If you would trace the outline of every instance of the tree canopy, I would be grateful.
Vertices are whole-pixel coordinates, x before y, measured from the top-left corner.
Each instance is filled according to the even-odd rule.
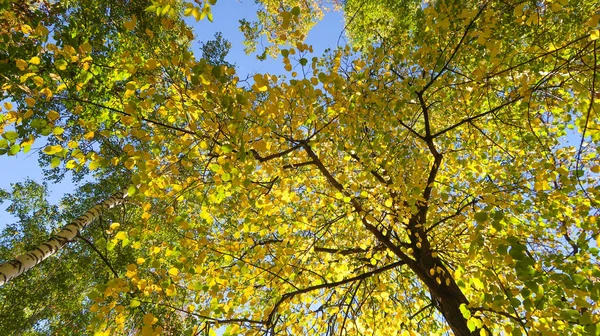
[[[256,73],[247,79],[225,58],[231,45],[221,34],[202,45],[202,54],[194,53],[191,20],[213,20],[211,6],[233,6],[215,1],[132,0],[6,1],[0,10],[0,77],[4,107],[0,116],[0,155],[12,156],[38,148],[47,181],[60,182],[69,174],[81,184],[77,191],[64,197],[59,206],[47,202],[47,185],[27,180],[0,194],[17,220],[0,234],[0,332],[27,334],[66,334],[73,330],[100,335],[368,335],[600,335],[599,188],[600,97],[599,46],[600,11],[595,1],[457,1],[281,1],[261,0],[256,22],[240,21],[248,50],[279,63],[285,74]],[[304,40],[311,28],[330,10],[343,10],[348,43],[319,56]]]

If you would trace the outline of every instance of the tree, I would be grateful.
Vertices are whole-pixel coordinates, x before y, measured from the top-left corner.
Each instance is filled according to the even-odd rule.
[[[104,237],[111,235],[112,231],[106,221],[127,223],[124,217],[109,211],[104,211],[101,222],[85,230],[85,236],[78,235],[68,248],[57,250],[55,256],[15,279],[8,285],[0,288],[0,329],[5,334],[29,335],[34,334],[67,334],[75,330],[84,330],[90,323],[94,316],[89,310],[91,304],[86,296],[94,285],[103,285],[113,277],[116,269],[123,267],[132,262],[132,258],[119,248],[107,251]],[[78,194],[66,195],[60,207],[49,203],[46,199],[49,186],[28,181],[13,185],[11,191],[0,190],[0,200],[9,202],[7,209],[18,221],[5,227],[0,237],[1,244],[0,255],[2,260],[10,260],[16,254],[25,253],[47,240],[53,230],[58,227],[62,219],[69,220],[75,216],[70,212],[85,212],[97,198],[104,198],[97,185],[83,186],[78,190]],[[63,209],[68,205],[69,211],[60,211],[61,206]]]
[[[239,80],[233,67],[196,59],[188,50],[186,29],[177,13],[209,18],[211,2],[199,7],[156,1],[144,15],[159,15],[161,35],[146,31],[137,55],[131,40],[114,41],[114,52],[94,55],[93,62],[109,59],[112,68],[91,86],[84,83],[57,90],[61,83],[49,75],[42,85],[23,81],[33,89],[12,99],[25,102],[4,121],[16,124],[17,132],[6,131],[7,149],[26,142],[21,126],[30,116],[24,106],[42,109],[43,89],[56,93],[45,101],[59,103],[60,113],[48,115],[54,128],[57,123],[66,132],[50,136],[77,144],[94,139],[81,156],[75,147],[52,144],[43,151],[66,169],[93,170],[98,178],[111,177],[133,187],[130,225],[106,242],[126,249],[137,262],[122,266],[125,275],[99,286],[89,294],[95,316],[90,328],[110,333],[196,333],[226,325],[229,334],[474,334],[599,334],[598,179],[598,23],[600,16],[593,2],[522,3],[465,1],[403,2],[399,9],[386,2],[344,3],[351,38],[356,38],[360,53],[348,45],[321,57],[311,57],[311,48],[300,40],[323,7],[318,1],[301,8],[294,2],[283,2],[278,10],[265,0],[265,13],[250,35],[279,21],[288,23],[266,32],[278,38],[269,51],[280,54],[288,76],[256,74],[250,84]],[[377,28],[375,42],[359,29],[378,17],[361,9],[385,8],[390,21]],[[173,50],[153,54],[154,38],[172,40]],[[135,36],[142,33],[136,18],[123,16],[122,25]],[[24,60],[17,62],[24,72],[36,70]],[[79,63],[87,48],[73,49]]]

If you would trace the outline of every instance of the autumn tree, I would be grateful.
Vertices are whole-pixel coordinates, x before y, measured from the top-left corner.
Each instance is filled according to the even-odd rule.
[[[100,188],[126,191],[131,219],[126,227],[118,225],[105,242],[128,253],[132,263],[119,265],[114,278],[87,293],[94,314],[88,328],[100,333],[195,334],[225,326],[227,334],[453,334],[457,335],[528,334],[600,334],[598,244],[598,95],[598,6],[592,1],[514,2],[448,1],[423,2],[349,1],[337,4],[344,9],[350,44],[319,57],[303,42],[306,32],[330,6],[321,2],[265,1],[256,23],[242,22],[249,44],[263,33],[271,43],[264,55],[277,56],[288,75],[254,74],[251,81],[242,80],[233,66],[195,57],[188,43],[193,36],[181,16],[212,19],[210,1],[200,4],[159,1],[112,19],[114,39],[74,40],[39,51],[40,55],[14,61],[20,72],[4,84],[5,94],[19,106],[4,113],[4,152],[15,154],[41,136],[50,137],[42,155],[51,166],[121,182]],[[24,126],[42,118],[45,131]],[[60,73],[64,61],[74,74]]]

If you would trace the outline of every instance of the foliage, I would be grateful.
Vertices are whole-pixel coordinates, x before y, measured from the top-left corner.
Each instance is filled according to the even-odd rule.
[[[199,6],[159,0],[138,11],[119,6],[108,27],[87,27],[83,39],[67,38],[76,26],[64,22],[55,35],[66,41],[39,49],[39,56],[14,60],[14,73],[2,87],[17,107],[6,106],[2,148],[9,156],[31,145],[35,138],[49,136],[41,161],[110,183],[98,184],[99,195],[130,185],[135,206],[124,208],[128,225],[109,226],[115,233],[97,245],[125,250],[115,267],[118,278],[92,284],[89,328],[100,333],[195,334],[225,326],[227,334],[457,334],[599,334],[600,268],[598,264],[598,158],[598,9],[594,1],[496,2],[439,0],[417,4],[407,1],[396,7],[390,2],[345,2],[351,36],[358,48],[347,46],[318,58],[302,40],[324,5],[310,2],[306,9],[294,1],[262,2],[265,11],[251,30],[252,39],[266,32],[272,54],[280,53],[287,76],[255,74],[251,82],[242,81],[220,55],[217,62],[195,57],[189,49],[191,33],[178,14],[211,19],[209,1]],[[370,44],[371,35],[359,30],[376,22],[378,40]],[[65,12],[65,19],[80,21],[75,10]],[[385,8],[386,22],[374,11]]]
[[[113,277],[111,268],[123,268],[133,259],[119,247],[108,252],[103,242],[112,232],[102,232],[108,228],[106,221],[119,220],[115,214],[105,214],[103,222],[87,231],[85,238],[80,238],[54,258],[47,261],[0,289],[0,329],[4,335],[14,335],[69,334],[74,330],[84,330],[91,322],[94,316],[90,312],[91,302],[85,297],[96,285],[103,285]],[[68,219],[91,206],[89,203],[105,195],[94,195],[100,188],[96,185],[82,187],[77,195],[66,195],[60,207],[47,202],[48,186],[28,180],[14,185],[10,191],[0,190],[0,202],[8,202],[7,212],[13,215],[17,221],[6,226],[0,235],[0,260],[7,260],[16,254],[20,254],[32,249],[47,239],[51,232],[58,227],[62,219]],[[108,258],[110,264],[106,264],[102,258]],[[95,244],[95,249],[90,249],[89,244]],[[60,211],[68,205],[68,211]]]
[[[231,43],[223,38],[222,34],[219,32],[214,34],[215,39],[206,42],[201,45],[202,54],[202,58],[206,59],[208,63],[212,66],[219,66],[224,65],[228,67],[232,67],[234,66],[225,60],[231,48]]]
[[[367,46],[376,42],[390,41],[404,35],[408,35],[415,31],[415,17],[420,15],[421,2],[412,0],[405,0],[401,1],[393,0],[378,1],[354,0],[349,0],[344,2],[344,8],[348,35],[352,41],[353,45],[363,47]]]

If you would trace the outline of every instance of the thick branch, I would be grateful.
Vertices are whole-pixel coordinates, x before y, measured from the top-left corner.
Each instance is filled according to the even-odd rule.
[[[254,157],[256,159],[260,162],[264,162],[267,161],[284,156],[297,149],[302,147],[304,144],[304,142],[300,142],[300,143],[288,149],[281,152],[272,154],[265,157],[263,157],[255,150],[254,149],[250,150]]]
[[[314,162],[314,164],[318,167],[321,172],[325,176],[329,183],[333,185],[340,192],[344,190],[344,188],[333,176],[327,169],[323,164],[318,157],[307,143],[303,143],[302,145],[305,150],[309,156]]]

